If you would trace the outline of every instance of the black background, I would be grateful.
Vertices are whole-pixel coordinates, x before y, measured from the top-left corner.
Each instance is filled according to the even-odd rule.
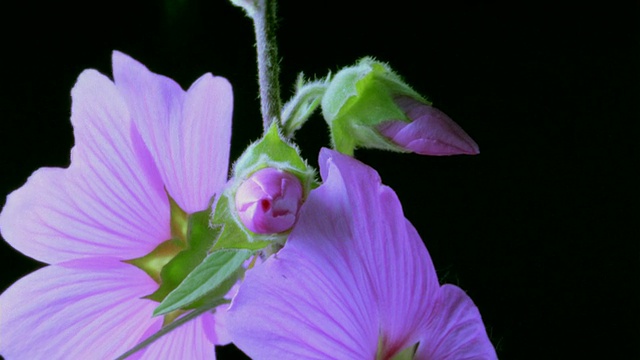
[[[478,305],[498,354],[503,359],[548,358],[639,358],[639,320],[638,175],[638,144],[640,45],[637,4],[624,7],[528,2],[505,5],[494,2],[392,2],[382,5],[369,1],[281,1],[278,33],[284,98],[288,98],[293,81],[300,70],[311,76],[323,76],[368,54],[388,63],[420,92],[459,123],[480,145],[481,155],[437,158],[360,149],[355,156],[378,170],[384,182],[396,190],[407,215],[424,239],[442,280],[463,287]],[[43,166],[67,167],[73,141],[70,123],[70,91],[82,69],[93,68],[111,75],[110,55],[113,48],[125,52],[157,72],[173,78],[185,88],[206,71],[226,77],[233,84],[235,101],[232,160],[261,132],[251,21],[224,0],[124,1],[95,2],[13,2],[3,5],[0,112],[0,198],[21,186],[32,172]],[[1,242],[1,289],[41,266]],[[319,147],[328,145],[326,126],[318,115],[296,136],[306,158],[316,166]],[[227,347],[219,352],[221,358],[234,351]]]

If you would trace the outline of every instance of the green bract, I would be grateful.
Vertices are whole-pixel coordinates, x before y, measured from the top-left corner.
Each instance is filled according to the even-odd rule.
[[[305,197],[315,185],[315,172],[300,156],[297,147],[285,141],[279,132],[277,124],[273,123],[262,139],[249,146],[235,164],[233,171],[233,177],[216,203],[214,216],[211,223],[223,225],[223,231],[212,249],[238,249],[259,250],[274,243],[282,244],[286,240],[287,232],[274,234],[256,234],[245,227],[239,219],[235,206],[235,194],[240,184],[256,171],[264,168],[271,167],[291,173],[299,179],[303,187]]]
[[[408,96],[427,104],[431,104],[408,85],[384,63],[367,57],[360,60],[356,65],[342,69],[332,79],[325,93],[321,103],[323,115],[330,127],[333,147],[340,152],[351,155],[357,146],[372,147],[395,151],[406,151],[379,134],[375,126],[385,121],[396,120],[410,122],[406,115],[394,101],[394,97],[401,96]]]

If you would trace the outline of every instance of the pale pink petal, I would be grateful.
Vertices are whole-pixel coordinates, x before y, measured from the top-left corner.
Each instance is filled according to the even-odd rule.
[[[440,110],[410,97],[403,96],[397,98],[396,102],[404,111],[411,122],[395,120],[386,121],[378,125],[378,130],[386,137],[393,142],[409,151],[424,155],[434,155],[479,154],[478,144],[456,123]]]
[[[210,337],[215,337],[214,322],[214,318],[212,314],[207,313],[183,325],[159,339],[144,350],[140,358],[146,360],[169,359],[181,359],[198,360],[215,359],[215,347]]]
[[[249,271],[245,280],[228,313],[228,328],[234,343],[253,359],[326,359],[341,353],[347,358],[365,357],[374,359],[378,333],[375,318],[376,312],[371,313],[359,306],[360,298],[352,299],[349,289],[355,286],[353,276],[343,264],[335,264],[334,268],[321,270],[313,264],[315,260],[298,253],[290,251],[280,256],[275,256],[264,264]],[[336,283],[343,291],[336,288],[332,283]]]
[[[196,81],[187,92],[183,91],[177,83],[166,77],[152,73],[143,65],[121,53],[113,52],[114,77],[117,87],[123,94],[132,113],[133,118],[158,167],[167,190],[181,208],[189,213],[205,209],[213,195],[219,192],[227,180],[231,130],[231,121],[233,101],[231,86],[226,79],[206,74]]]
[[[277,233],[289,230],[295,223],[299,208],[302,203],[303,190],[300,180],[291,173],[273,168],[264,168],[254,173],[238,187],[235,197],[235,204],[241,222],[250,230],[256,233],[265,234]]]
[[[231,334],[229,332],[228,325],[228,305],[225,304],[217,307],[213,315],[214,317],[214,332],[210,339],[211,342],[217,345],[226,345],[232,342]],[[239,290],[241,282],[237,282],[229,291],[226,296],[227,299],[233,299]],[[246,260],[243,267],[248,268],[252,262],[254,267],[262,264],[262,260],[258,257]]]
[[[35,172],[23,187],[10,194],[0,216],[0,229],[5,240],[18,250],[40,261],[54,263],[83,257],[102,256],[113,256],[120,259],[129,259],[145,255],[161,242],[169,238],[169,205],[162,183],[155,167],[140,138],[132,124],[125,104],[113,83],[106,77],[89,69],[81,74],[73,90],[72,120],[76,145],[72,151],[72,163],[68,169],[44,168]]]
[[[9,359],[103,359],[114,358],[134,346],[145,332],[157,319],[150,318],[156,303],[139,298],[153,291],[158,287],[145,273],[132,266],[113,259],[103,258],[88,258],[45,267],[23,278],[13,285],[0,296],[0,354]]]
[[[211,342],[217,345],[226,345],[232,342],[231,336],[229,333],[227,323],[227,306],[219,306],[214,314],[214,330],[213,335],[209,339]],[[232,293],[235,294],[237,291],[232,291],[226,296],[232,298]]]
[[[381,185],[381,181],[375,170],[348,156],[330,150],[322,149],[319,161],[323,179],[331,178],[332,172],[339,173],[345,185],[344,191],[334,190],[352,209],[350,216],[354,232],[348,252],[362,255],[351,261],[352,265],[361,264],[371,278],[368,283],[360,282],[361,287],[374,289],[375,305],[379,310],[381,334],[384,338],[386,349],[400,350],[418,336],[420,328],[431,306],[429,302],[437,292],[439,284],[431,259],[420,237],[412,226],[404,217],[401,205],[395,193],[388,187]]]
[[[423,335],[415,359],[431,359],[454,360],[463,359],[492,360],[497,358],[494,348],[489,340],[479,312],[476,306],[463,290],[453,285],[445,284],[442,288],[427,325],[423,331]]]
[[[400,350],[417,342],[421,325],[428,317],[430,306],[428,300],[436,295],[439,285],[428,254],[416,232],[404,217],[398,200],[392,190],[380,183],[379,177],[374,170],[352,158],[324,149],[320,157],[323,185],[312,192],[301,210],[298,222],[284,248],[261,266],[249,271],[229,311],[229,328],[235,343],[250,356],[256,358],[325,358],[341,354],[348,358],[375,358],[378,341],[381,335],[388,351]]]

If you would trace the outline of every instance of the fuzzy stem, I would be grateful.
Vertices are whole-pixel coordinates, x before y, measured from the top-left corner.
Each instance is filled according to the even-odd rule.
[[[258,0],[256,10],[252,17],[254,24],[256,39],[259,85],[260,92],[261,110],[263,121],[263,128],[265,132],[269,129],[271,122],[280,120],[280,110],[282,106],[280,95],[279,76],[279,62],[275,35],[276,19],[276,0]]]

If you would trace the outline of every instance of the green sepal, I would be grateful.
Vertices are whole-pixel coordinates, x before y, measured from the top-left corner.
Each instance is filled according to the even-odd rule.
[[[162,277],[161,273],[163,268],[179,253],[187,246],[181,239],[170,239],[160,244],[150,253],[142,257],[130,260],[126,260],[125,262],[135,266],[147,273],[152,279],[158,283],[162,283]]]
[[[315,180],[315,171],[300,157],[298,148],[284,139],[280,133],[277,124],[273,123],[263,137],[258,141],[250,145],[234,165],[233,177],[217,201],[212,222],[223,226],[222,232],[212,250],[227,249],[239,249],[260,250],[273,243],[284,243],[288,234],[287,232],[274,234],[257,234],[246,228],[238,217],[235,205],[235,195],[238,187],[255,172],[261,169],[269,167],[276,168],[294,174],[301,182],[305,197],[317,184]]]
[[[170,205],[170,225],[171,235],[173,239],[178,239],[183,241],[186,245],[189,228],[189,215],[183,210],[180,207],[174,199],[167,193]]]
[[[145,297],[158,302],[162,302],[168,294],[178,287],[178,286],[189,274],[199,264],[204,260],[207,254],[220,234],[221,230],[221,226],[210,226],[211,211],[209,207],[208,209],[188,215],[187,222],[187,229],[185,237],[187,239],[185,248],[163,266],[160,272],[160,286],[155,292]]]
[[[392,360],[413,360],[415,357],[419,343],[417,343],[404,349],[397,354],[390,359]]]
[[[224,224],[222,233],[214,245],[212,250],[227,249],[238,249],[259,250],[264,248],[274,241],[281,240],[276,236],[269,236],[260,234],[256,234],[247,229],[235,214],[236,209],[234,200],[230,194],[222,194],[216,206],[213,222],[219,224]]]
[[[170,205],[170,225],[171,239],[160,244],[150,253],[142,257],[130,260],[124,262],[134,265],[144,271],[158,283],[162,283],[162,277],[161,272],[163,267],[167,265],[175,256],[187,247],[187,236],[189,225],[189,216],[179,206],[171,196],[167,193],[168,198]]]
[[[239,250],[223,250],[215,251],[210,254],[194,269],[189,273],[181,284],[170,293],[166,297],[162,302],[154,311],[155,316],[165,314],[175,310],[201,306],[206,303],[215,301],[224,297],[236,280],[237,280],[244,261],[252,255],[253,251],[237,249]]]
[[[384,63],[367,57],[360,60],[356,65],[342,69],[332,79],[321,102],[323,116],[329,125],[331,133],[332,144],[335,149],[346,154],[353,155],[354,149],[360,146],[405,152],[405,150],[389,141],[378,133],[375,126],[385,121],[394,120],[410,122],[410,120],[398,105],[394,101],[394,96],[409,96],[427,104],[431,104],[408,85]]]
[[[413,360],[414,358],[420,343],[419,342],[407,347],[394,355],[390,360]],[[387,359],[389,355],[385,353],[385,344],[382,337],[380,337],[378,343],[376,358],[376,360]]]
[[[258,170],[268,167],[271,167],[292,173],[298,177],[302,183],[303,188],[307,189],[313,181],[315,173],[302,158],[298,148],[293,144],[284,139],[280,132],[277,124],[273,123],[269,129],[260,140],[250,145],[241,156],[234,165],[233,172],[234,178],[238,178],[245,179]]]

